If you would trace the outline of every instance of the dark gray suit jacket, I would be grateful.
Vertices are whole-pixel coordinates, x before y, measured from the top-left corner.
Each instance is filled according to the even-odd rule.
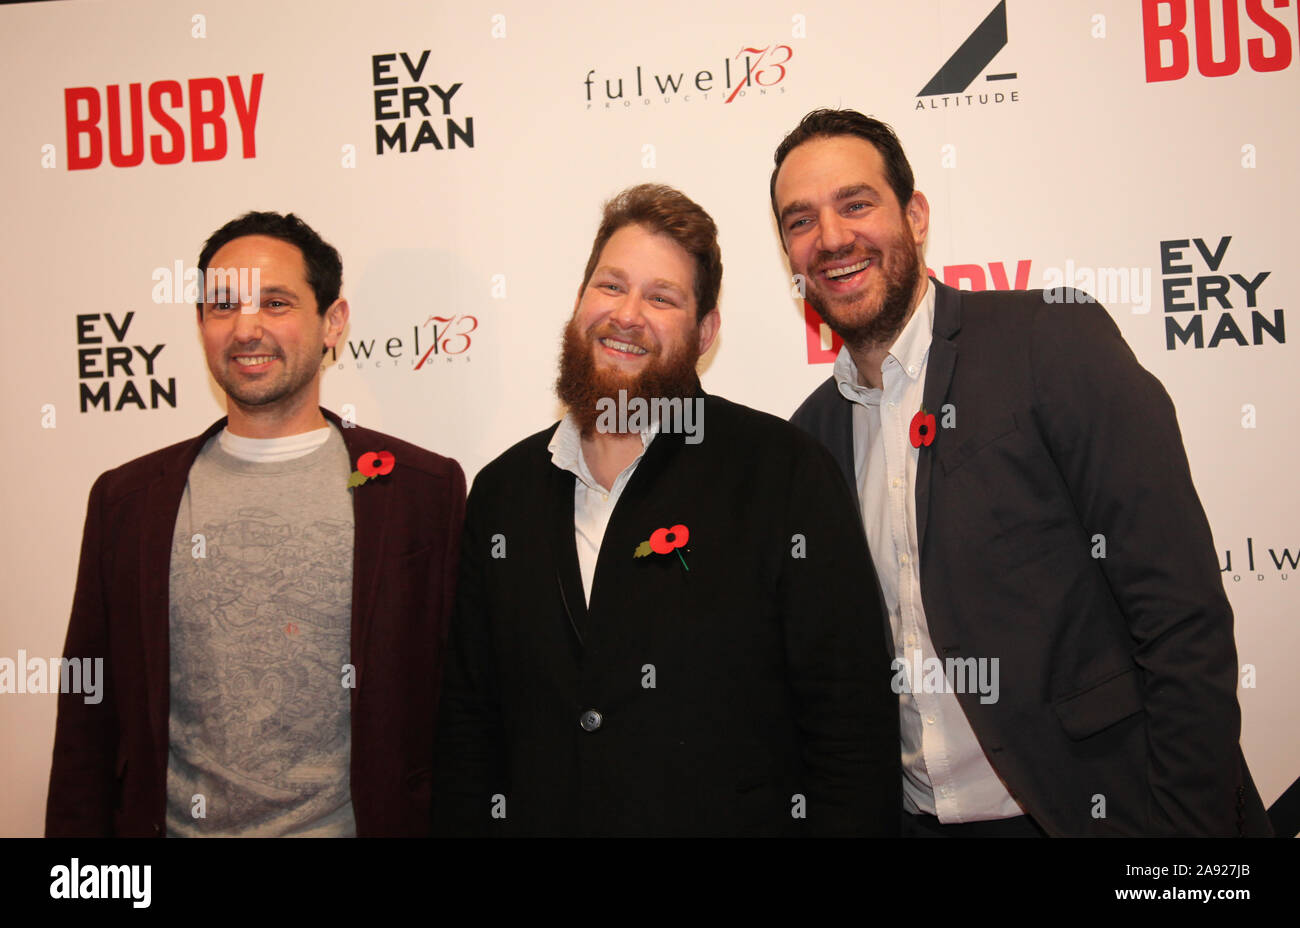
[[[937,295],[923,406],[942,420],[949,405],[956,420],[920,452],[915,500],[923,605],[938,656],[1000,659],[1000,700],[982,705],[976,692],[957,696],[994,769],[1020,804],[1049,834],[1208,835],[1270,834],[1268,820],[1239,747],[1240,716],[1232,613],[1224,592],[1208,523],[1193,486],[1172,403],[1160,383],[1140,366],[1105,309],[1096,303],[1046,303],[1041,291],[962,292],[932,281]],[[812,393],[791,419],[828,445],[850,486],[855,488],[851,405],[830,378]]]

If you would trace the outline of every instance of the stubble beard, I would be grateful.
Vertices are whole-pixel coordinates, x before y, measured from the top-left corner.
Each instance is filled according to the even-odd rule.
[[[893,267],[881,265],[885,286],[878,310],[868,318],[853,322],[837,314],[836,305],[850,306],[863,300],[865,295],[859,294],[847,299],[823,298],[812,285],[808,289],[807,300],[831,329],[852,350],[865,349],[878,345],[890,345],[900,333],[908,318],[921,273],[921,259],[911,241],[901,234],[891,244],[890,253],[899,256],[899,263]],[[819,263],[827,258],[819,256]]]
[[[297,395],[317,376],[317,369],[312,367],[296,372],[288,369],[288,359],[280,349],[258,348],[274,356],[281,368],[274,379],[243,383],[239,382],[238,363],[231,357],[225,358],[225,369],[213,372],[213,376],[230,401],[249,409],[262,409]]]
[[[682,349],[665,358],[661,348],[651,350],[646,366],[638,373],[627,373],[596,363],[595,354],[598,337],[609,337],[631,340],[601,325],[587,337],[578,331],[575,316],[566,324],[563,336],[560,369],[556,383],[557,396],[575,419],[584,438],[594,435],[601,412],[597,405],[603,398],[618,403],[620,390],[625,390],[627,399],[641,398],[649,402],[657,398],[688,398],[694,396],[698,384],[696,368],[700,353],[700,336],[698,324],[690,330]]]

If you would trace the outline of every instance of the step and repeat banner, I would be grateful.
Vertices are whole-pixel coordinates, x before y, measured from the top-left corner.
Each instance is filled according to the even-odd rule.
[[[22,663],[62,652],[88,491],[99,472],[199,432],[224,413],[223,396],[207,375],[193,308],[196,257],[207,235],[248,209],[297,212],[341,251],[352,318],[343,341],[324,361],[323,404],[460,461],[468,474],[559,415],[553,389],[562,327],[571,311],[603,200],[634,182],[668,182],[699,201],[719,223],[724,264],[721,334],[701,373],[707,390],[784,417],[827,375],[838,344],[797,295],[770,212],[767,187],[775,145],[810,108],[853,106],[895,126],[933,211],[926,261],[939,280],[968,289],[1075,286],[1098,296],[1137,355],[1172,394],[1237,621],[1244,749],[1267,805],[1299,776],[1296,594],[1300,531],[1294,464],[1300,449],[1296,391],[1300,128],[1300,21],[1295,0],[949,0],[824,2],[464,3],[221,0],[96,3],[74,0],[0,8],[4,290],[0,310],[10,358],[0,369],[0,421],[9,463],[3,484],[5,601],[0,633],[0,835],[40,834],[57,700],[24,690]]]

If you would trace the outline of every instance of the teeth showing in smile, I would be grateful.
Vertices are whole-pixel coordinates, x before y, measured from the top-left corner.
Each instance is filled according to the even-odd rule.
[[[647,353],[646,349],[640,347],[632,344],[605,337],[600,339],[600,342],[607,347],[620,351],[639,355],[643,355]]]
[[[826,276],[832,279],[836,279],[847,276],[867,268],[872,262],[870,258],[859,263],[841,268],[837,268],[826,271]]]
[[[274,359],[274,356],[240,356],[233,359],[242,366],[254,366],[270,362]]]

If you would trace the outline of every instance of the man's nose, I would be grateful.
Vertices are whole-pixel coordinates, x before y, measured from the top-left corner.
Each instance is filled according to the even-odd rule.
[[[261,338],[262,330],[260,311],[258,307],[242,304],[234,325],[234,337],[240,341],[255,341]]]
[[[618,300],[614,309],[610,314],[610,320],[620,327],[626,329],[640,328],[644,323],[644,318],[642,310],[642,302],[643,296],[639,290],[630,290],[622,299]]]
[[[819,228],[822,249],[829,252],[837,252],[853,241],[852,231],[842,217],[834,209],[827,209],[819,220]]]

